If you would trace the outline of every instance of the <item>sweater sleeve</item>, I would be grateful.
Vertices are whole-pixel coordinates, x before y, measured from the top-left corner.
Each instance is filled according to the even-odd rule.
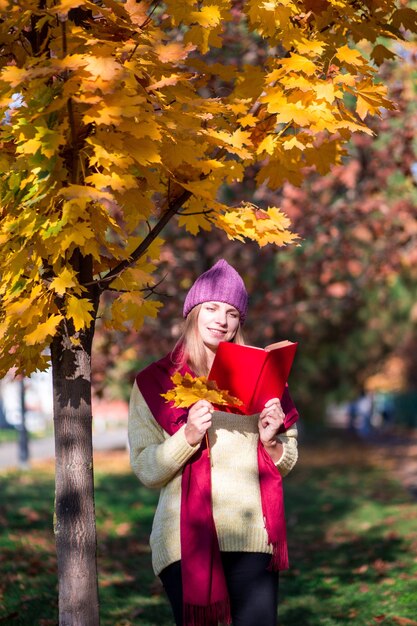
[[[296,424],[294,424],[284,433],[279,435],[278,438],[283,445],[283,453],[280,459],[276,462],[276,466],[283,477],[287,475],[292,470],[296,463],[298,458],[298,432]]]
[[[129,408],[128,431],[131,467],[138,478],[147,487],[159,489],[165,485],[180,471],[183,466],[199,447],[199,444],[192,446],[187,442],[184,431],[184,426],[171,436],[160,426],[154,418],[135,381],[132,391]]]

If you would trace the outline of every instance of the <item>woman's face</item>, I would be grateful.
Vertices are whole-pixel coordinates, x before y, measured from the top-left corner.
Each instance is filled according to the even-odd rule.
[[[240,314],[236,308],[226,303],[214,301],[202,303],[198,316],[198,330],[204,344],[208,348],[213,351],[216,351],[220,341],[231,341],[234,337],[239,326],[240,318]]]

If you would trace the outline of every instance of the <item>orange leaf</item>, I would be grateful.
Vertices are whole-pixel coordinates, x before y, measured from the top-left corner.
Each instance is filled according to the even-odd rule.
[[[214,404],[219,405],[226,404],[230,406],[238,406],[242,404],[240,400],[230,395],[227,391],[219,389],[215,381],[209,380],[205,376],[197,377],[192,377],[188,372],[183,376],[178,372],[173,375],[171,379],[174,383],[174,387],[166,393],[161,395],[168,401],[172,401],[177,408],[189,408],[200,399],[205,399]]]

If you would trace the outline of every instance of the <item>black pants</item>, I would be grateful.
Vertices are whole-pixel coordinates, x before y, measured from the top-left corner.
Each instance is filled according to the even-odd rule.
[[[231,604],[232,620],[233,626],[277,626],[278,597],[278,572],[272,572],[267,569],[271,559],[271,555],[261,553],[223,552],[221,555]],[[181,626],[183,617],[182,596],[181,561],[177,561],[166,568],[159,574],[172,607],[176,625]]]

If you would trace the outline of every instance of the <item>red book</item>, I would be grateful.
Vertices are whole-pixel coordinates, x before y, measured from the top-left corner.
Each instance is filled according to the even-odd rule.
[[[216,382],[219,389],[226,390],[232,395],[239,398],[244,404],[238,408],[245,414],[249,415],[260,412],[269,399],[276,397],[281,399],[288,379],[298,344],[297,342],[283,341],[269,345],[265,349],[225,342],[220,342],[208,378]]]

